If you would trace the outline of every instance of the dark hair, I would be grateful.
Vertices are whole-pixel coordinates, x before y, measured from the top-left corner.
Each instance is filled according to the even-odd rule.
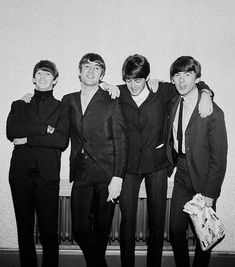
[[[42,60],[38,62],[35,66],[33,70],[33,78],[35,78],[35,75],[38,70],[48,71],[49,72],[53,75],[54,79],[55,80],[59,75],[59,73],[56,66],[52,61],[46,60]]]
[[[143,56],[138,54],[136,54],[129,56],[124,62],[122,68],[122,77],[123,81],[126,81],[126,79],[145,78],[145,80],[148,76],[150,72],[150,65],[147,59]]]
[[[196,74],[196,78],[200,78],[201,76],[201,67],[200,63],[190,56],[181,56],[173,62],[170,68],[170,78],[172,79],[175,74],[179,72],[187,72],[194,71]]]
[[[105,63],[102,57],[98,54],[92,53],[87,53],[89,54],[85,54],[81,59],[79,63],[79,66],[78,67],[81,72],[82,66],[82,65],[88,62],[89,61],[98,63],[102,69],[102,71],[101,76],[103,77],[105,75],[106,67]]]

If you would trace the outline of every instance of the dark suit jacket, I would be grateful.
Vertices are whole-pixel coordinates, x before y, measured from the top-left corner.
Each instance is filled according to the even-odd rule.
[[[209,116],[203,119],[198,115],[198,103],[197,103],[185,132],[185,140],[186,158],[189,172],[193,187],[196,193],[200,193],[205,196],[215,199],[219,197],[222,183],[225,175],[227,156],[227,137],[223,111],[213,102],[213,113]],[[172,127],[175,115],[180,98],[180,96],[176,96],[171,102],[169,108],[168,124],[169,128],[168,133],[168,156],[172,164],[174,164],[173,154]]]
[[[16,178],[18,179],[26,177],[29,169],[37,167],[43,179],[52,180],[59,180],[61,151],[67,146],[68,140],[64,134],[64,130],[56,126],[62,119],[62,109],[61,102],[57,100],[51,95],[50,97],[46,99],[44,103],[37,106],[34,96],[29,104],[21,100],[16,101],[12,103],[11,110],[7,119],[7,137],[11,142],[15,138],[20,138],[27,137],[27,144],[15,146],[12,155],[9,174],[9,179]],[[46,132],[48,124],[56,128],[55,132],[52,134],[47,134]],[[63,122],[59,125],[63,126]]]
[[[170,164],[167,158],[166,146],[167,142],[167,107],[170,100],[178,94],[173,84],[165,82],[164,83],[160,82],[159,87],[156,93],[150,92],[146,100],[138,107],[134,101],[126,85],[119,85],[120,93],[120,102],[121,102],[127,124],[128,136],[128,161],[127,172],[137,174],[151,173],[157,171],[170,165]],[[200,82],[199,85],[200,89],[209,88],[204,82]]]
[[[87,107],[84,115],[82,114],[81,101],[81,91],[64,96],[62,101],[67,118],[67,126],[71,140],[70,171],[70,181],[79,178],[80,166],[82,163],[81,154],[83,149],[91,164],[88,170],[93,177],[96,176],[96,182],[109,182],[114,175],[123,178],[125,175],[127,142],[126,137],[126,128],[122,113],[122,111],[118,100],[112,100],[108,93],[99,88],[91,100]]]
[[[168,83],[160,83],[157,93],[150,92],[146,100],[138,107],[134,101],[126,85],[119,85],[120,93],[120,102],[121,102],[127,124],[128,136],[128,163],[127,172],[136,174],[143,173],[150,173],[166,167],[170,164],[167,158],[166,150],[167,134],[166,122],[167,114],[167,102],[177,94],[174,86]]]

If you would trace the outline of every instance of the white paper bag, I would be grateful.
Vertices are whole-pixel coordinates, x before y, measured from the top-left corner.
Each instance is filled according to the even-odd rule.
[[[203,251],[205,251],[212,247],[216,242],[224,237],[225,233],[224,226],[220,221],[215,212],[211,207],[206,207],[204,197],[200,194],[196,194],[191,201],[187,202],[184,207],[184,211],[189,214],[195,228],[196,233],[198,238],[199,238],[201,247]]]

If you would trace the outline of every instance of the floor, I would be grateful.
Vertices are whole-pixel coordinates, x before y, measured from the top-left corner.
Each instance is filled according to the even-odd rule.
[[[81,251],[77,250],[61,250],[60,252],[59,267],[86,267]],[[235,254],[229,253],[213,253],[210,264],[210,267],[235,267]],[[0,250],[0,267],[20,267],[18,257],[19,256],[17,251],[4,250]],[[120,267],[120,256],[118,250],[108,250],[106,256],[109,267]],[[173,256],[171,251],[164,251],[162,262],[162,267],[174,267],[174,263]],[[146,253],[142,251],[136,251],[136,267],[142,267],[146,266]],[[39,267],[41,263],[41,251],[38,251],[38,255]]]

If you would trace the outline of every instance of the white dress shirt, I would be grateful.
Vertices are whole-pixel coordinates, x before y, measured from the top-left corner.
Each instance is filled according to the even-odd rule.
[[[86,90],[81,90],[81,104],[82,110],[83,116],[85,112],[87,107],[95,93],[97,92],[98,88],[96,88],[91,90],[85,89]]]
[[[138,107],[140,107],[141,104],[145,101],[149,94],[149,90],[145,84],[144,90],[143,88],[142,92],[138,95],[136,96],[132,96],[133,99]]]
[[[182,140],[182,153],[185,153],[185,132],[188,125],[189,121],[196,106],[198,98],[198,90],[196,87],[186,95],[184,96],[180,96],[184,98],[183,105],[182,124],[183,139]],[[174,147],[177,153],[178,151],[178,143],[177,136],[178,124],[179,110],[179,106],[181,105],[178,105],[173,124],[173,129]]]

